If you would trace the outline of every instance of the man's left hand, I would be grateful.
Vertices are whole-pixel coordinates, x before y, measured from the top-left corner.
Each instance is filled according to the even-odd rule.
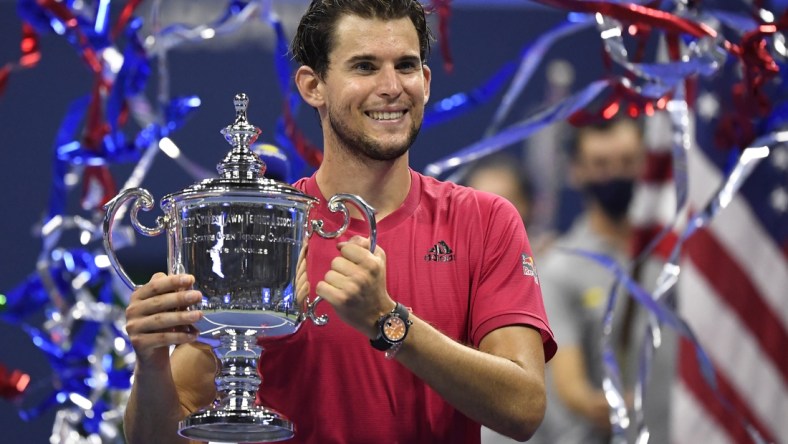
[[[374,253],[370,251],[370,240],[359,236],[354,236],[349,241],[336,244],[340,254],[332,260],[330,269],[316,287],[316,293],[321,296],[334,307],[337,314],[343,321],[372,339],[379,335],[375,326],[376,322],[382,315],[391,311],[396,304],[389,295],[386,288],[386,253],[380,246],[376,246]]]

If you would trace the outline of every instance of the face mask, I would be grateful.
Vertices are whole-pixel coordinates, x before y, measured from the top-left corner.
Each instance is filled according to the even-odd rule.
[[[621,220],[626,216],[634,191],[634,180],[626,178],[615,178],[607,181],[587,183],[584,189],[587,194],[598,203],[606,215],[615,220]]]

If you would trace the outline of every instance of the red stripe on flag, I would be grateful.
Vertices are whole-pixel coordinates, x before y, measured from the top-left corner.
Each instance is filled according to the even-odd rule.
[[[664,227],[660,225],[652,225],[648,226],[638,226],[633,228],[632,249],[635,257],[645,250],[661,231]],[[672,230],[664,236],[654,248],[649,256],[655,256],[664,260],[668,259],[678,239],[677,235]]]
[[[646,156],[645,169],[641,178],[644,182],[661,184],[666,183],[672,178],[672,155],[670,151],[658,150],[660,151],[649,150]]]
[[[788,333],[780,320],[763,300],[749,277],[729,255],[726,250],[707,229],[699,229],[687,242],[685,251],[718,295],[720,300],[726,303],[750,332],[759,344],[785,382],[788,382],[788,363],[785,359],[784,347],[788,342]]]
[[[729,404],[733,411],[726,409],[718,396],[701,373],[700,366],[694,347],[688,339],[682,337],[679,342],[679,375],[698,402],[735,443],[753,443],[742,422],[742,417],[756,429],[767,442],[775,442],[773,433],[759,421],[739,394],[728,381],[726,377],[719,372],[715,372],[718,391]]]
[[[788,259],[788,240],[781,246],[782,252],[783,254],[787,261]]]

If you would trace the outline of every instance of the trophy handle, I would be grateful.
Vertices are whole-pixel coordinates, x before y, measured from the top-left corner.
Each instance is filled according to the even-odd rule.
[[[118,260],[113,245],[112,232],[116,216],[128,200],[135,199],[134,205],[132,207],[130,217],[133,227],[141,234],[152,237],[161,234],[166,227],[166,218],[158,217],[154,228],[148,228],[140,223],[137,216],[140,209],[148,211],[153,207],[154,201],[152,196],[147,190],[140,188],[129,188],[122,191],[116,196],[105,204],[104,208],[106,212],[103,224],[103,243],[111,264],[122,280],[132,290],[141,286],[134,283],[124,269]],[[122,212],[120,216],[122,219]]]
[[[370,234],[370,251],[374,252],[376,245],[376,238],[377,234],[375,214],[376,210],[361,198],[361,197],[351,194],[336,194],[328,200],[328,209],[332,212],[342,211],[344,218],[342,226],[334,232],[327,232],[323,230],[323,220],[313,220],[311,223],[312,230],[322,237],[328,239],[336,238],[346,231],[350,223],[350,213],[344,201],[349,201],[355,205],[362,213],[369,226]],[[316,316],[315,311],[316,305],[323,299],[319,295],[310,303],[307,299],[306,314],[315,324],[320,326],[325,325],[328,321],[328,315]]]

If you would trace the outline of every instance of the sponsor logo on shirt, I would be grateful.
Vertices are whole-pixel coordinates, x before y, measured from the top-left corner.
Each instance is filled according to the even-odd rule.
[[[432,247],[424,257],[425,261],[445,262],[449,262],[454,260],[454,253],[445,241],[441,240]]]
[[[539,285],[538,275],[534,264],[534,260],[532,256],[528,256],[528,255],[524,253],[521,255],[522,261],[523,273],[525,276],[529,276],[533,277],[536,284]]]

